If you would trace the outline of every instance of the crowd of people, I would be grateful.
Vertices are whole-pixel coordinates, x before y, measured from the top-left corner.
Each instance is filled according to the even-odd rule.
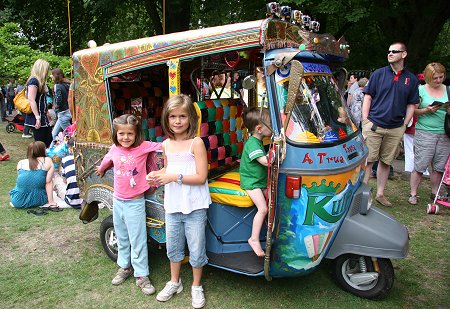
[[[7,93],[4,114],[13,115],[9,107],[11,103],[14,108],[14,96],[25,87],[27,96],[32,112],[24,115],[23,137],[34,137],[34,142],[29,143],[25,159],[19,161],[17,165],[17,178],[16,185],[10,192],[10,203],[13,208],[31,208],[39,206],[44,210],[61,211],[61,207],[69,207],[80,208],[82,203],[79,197],[75,179],[66,176],[66,172],[74,173],[74,162],[69,160],[73,142],[58,135],[61,131],[68,129],[72,121],[69,106],[70,101],[68,95],[70,81],[66,79],[61,69],[56,67],[50,74],[54,83],[52,92],[47,85],[47,79],[50,69],[49,63],[43,59],[37,59],[33,65],[25,86],[17,85],[12,80],[5,89]],[[67,151],[63,152],[62,164],[55,165],[48,153],[55,147],[56,143],[60,145],[65,144]],[[8,160],[9,156],[0,142],[0,161]],[[55,202],[58,198],[59,204]]]
[[[112,281],[112,285],[119,285],[132,275],[144,294],[149,295],[156,291],[149,278],[145,204],[144,192],[156,184],[165,186],[164,202],[167,255],[170,262],[170,279],[155,298],[162,303],[184,290],[180,274],[186,241],[189,249],[193,278],[191,290],[193,308],[202,308],[206,303],[201,281],[203,266],[207,264],[205,231],[207,210],[211,202],[207,183],[208,165],[206,149],[202,139],[196,137],[198,124],[197,114],[189,95],[176,95],[169,98],[163,108],[161,123],[167,138],[162,144],[144,140],[140,121],[134,115],[126,114],[113,119],[113,144],[96,170],[97,176],[103,176],[107,169],[114,167],[113,220],[118,243],[118,270]],[[387,54],[388,65],[374,71],[369,78],[350,75],[346,102],[355,124],[361,130],[369,151],[363,182],[368,183],[374,163],[378,161],[375,200],[387,208],[393,205],[384,195],[392,163],[402,138],[405,145],[405,169],[411,172],[409,204],[418,204],[417,191],[423,175],[431,164],[431,199],[435,196],[450,150],[450,140],[443,128],[445,115],[450,113],[449,99],[450,91],[443,83],[446,77],[446,68],[440,63],[428,63],[423,73],[424,84],[420,85],[418,78],[405,67],[405,60],[408,54],[405,44],[396,42],[389,47]],[[72,140],[57,139],[59,134],[71,125],[69,82],[60,68],[50,71],[53,82],[53,113],[46,100],[48,89],[46,82],[51,67],[47,61],[40,59],[35,62],[25,85],[33,113],[25,114],[25,126],[32,130],[35,141],[28,145],[26,158],[17,163],[17,184],[10,192],[11,206],[18,208],[40,207],[52,211],[61,211],[54,198],[55,187],[64,187],[62,198],[70,207],[79,208],[82,204],[77,187],[73,156],[70,152],[63,158],[61,169],[56,171],[53,161],[46,155],[46,150],[66,142],[72,150]],[[272,134],[268,113],[260,114],[259,109],[248,109],[243,113],[244,123],[251,135],[244,147],[240,167],[241,185],[257,208],[248,242],[256,255],[260,257],[265,256],[258,238],[267,213],[266,195],[268,158],[261,141]],[[242,84],[238,75],[230,76],[219,74],[212,80],[211,97],[229,89],[242,97]],[[160,149],[164,152],[164,168],[144,174],[148,154]],[[0,162],[10,157],[0,142]],[[5,113],[11,114],[8,92]]]
[[[352,75],[349,80],[348,95],[347,103],[356,125],[361,126],[362,132],[369,151],[364,178],[366,184],[372,175],[377,179],[375,199],[383,206],[391,207],[392,203],[387,199],[384,193],[388,178],[393,174],[392,163],[398,153],[398,148],[402,139],[404,140],[405,162],[405,171],[411,172],[409,203],[414,205],[418,203],[417,191],[423,174],[428,174],[427,170],[431,165],[431,190],[430,197],[433,201],[441,180],[450,151],[450,139],[444,131],[444,123],[445,115],[450,113],[450,108],[448,104],[450,93],[448,88],[443,83],[446,77],[446,69],[441,63],[430,63],[420,75],[416,76],[405,67],[405,60],[408,54],[405,44],[397,42],[391,45],[387,53],[388,65],[374,71],[370,76],[370,80],[363,78],[358,81],[356,77]],[[371,172],[372,167],[377,164],[376,170]]]

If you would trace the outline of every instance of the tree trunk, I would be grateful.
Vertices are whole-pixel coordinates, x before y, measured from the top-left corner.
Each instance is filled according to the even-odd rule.
[[[191,6],[192,0],[165,0],[165,34],[169,33],[178,32],[182,31],[189,30],[191,15]],[[153,23],[155,30],[157,34],[163,34],[163,0],[145,0],[145,6],[147,11]]]
[[[439,34],[443,26],[450,16],[450,6],[447,0],[430,0],[425,3],[421,0],[409,1],[403,1],[405,9],[401,11],[397,9],[398,15],[389,14],[385,8],[389,9],[392,1],[384,0],[379,2],[380,7],[379,25],[383,33],[392,43],[398,41],[404,42],[408,48],[408,53],[407,62],[409,69],[416,73],[421,72],[426,65],[426,61]]]

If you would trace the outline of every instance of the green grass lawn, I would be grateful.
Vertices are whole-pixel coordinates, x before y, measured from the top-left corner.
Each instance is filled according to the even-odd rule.
[[[0,126],[0,140],[11,156],[11,160],[0,163],[0,308],[151,308],[155,307],[174,308],[190,308],[190,293],[191,275],[188,265],[183,266],[182,277],[186,290],[165,304],[161,304],[155,300],[155,296],[144,296],[131,279],[118,287],[112,286],[110,282],[116,271],[116,266],[105,254],[99,240],[99,228],[101,220],[110,214],[108,210],[101,210],[99,220],[84,226],[79,219],[77,210],[69,209],[57,213],[51,212],[44,216],[33,216],[25,211],[9,207],[9,191],[15,184],[17,161],[25,157],[28,140],[21,138],[21,133],[6,134],[4,122]],[[386,210],[408,227],[411,236],[409,256],[403,260],[394,260],[395,276],[394,285],[387,298],[381,301],[372,301],[359,298],[343,291],[333,282],[329,274],[330,263],[326,261],[313,273],[304,277],[279,279],[268,282],[263,278],[248,277],[209,267],[205,267],[203,284],[207,299],[206,308],[450,308],[450,245],[450,210],[446,208],[438,215],[426,215],[425,204],[429,195],[429,182],[424,180],[420,193],[421,199],[419,205],[413,207],[407,203],[409,184],[407,177],[399,177],[388,183],[387,196],[394,204],[394,208]],[[151,280],[159,292],[169,278],[169,265],[164,250],[155,250],[150,252]],[[370,184],[374,187],[375,181],[371,180]]]

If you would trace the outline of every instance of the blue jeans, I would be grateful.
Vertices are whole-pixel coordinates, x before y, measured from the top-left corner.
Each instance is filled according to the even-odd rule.
[[[6,108],[8,112],[9,115],[13,114],[12,113],[13,108],[14,110],[14,101],[13,103],[14,96],[8,96],[7,104]]]
[[[55,139],[58,134],[69,126],[71,125],[71,121],[72,117],[69,109],[66,110],[58,113],[57,116],[57,120],[52,131],[52,139],[53,139],[52,143],[50,147],[52,147],[54,144]]]
[[[165,213],[166,235],[166,241],[167,255],[170,261],[174,263],[181,262],[185,256],[185,240],[187,240],[189,251],[189,261],[193,268],[200,268],[207,264],[208,260],[206,254],[206,238],[205,231],[207,216],[207,209],[201,209],[193,211],[189,214],[177,213]]]
[[[114,198],[113,201],[113,219],[115,232],[118,240],[118,255],[117,264],[122,268],[127,268],[133,265],[135,277],[143,277],[149,275],[148,260],[147,234],[146,227],[145,199],[143,198],[125,201]]]
[[[2,120],[6,118],[6,103],[5,99],[1,98],[0,101],[1,101],[0,104],[0,110],[1,118]]]

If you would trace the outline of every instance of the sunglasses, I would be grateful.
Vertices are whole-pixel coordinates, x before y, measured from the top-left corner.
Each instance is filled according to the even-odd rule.
[[[405,51],[403,50],[390,50],[386,53],[388,54],[392,53],[395,54],[400,53]]]

